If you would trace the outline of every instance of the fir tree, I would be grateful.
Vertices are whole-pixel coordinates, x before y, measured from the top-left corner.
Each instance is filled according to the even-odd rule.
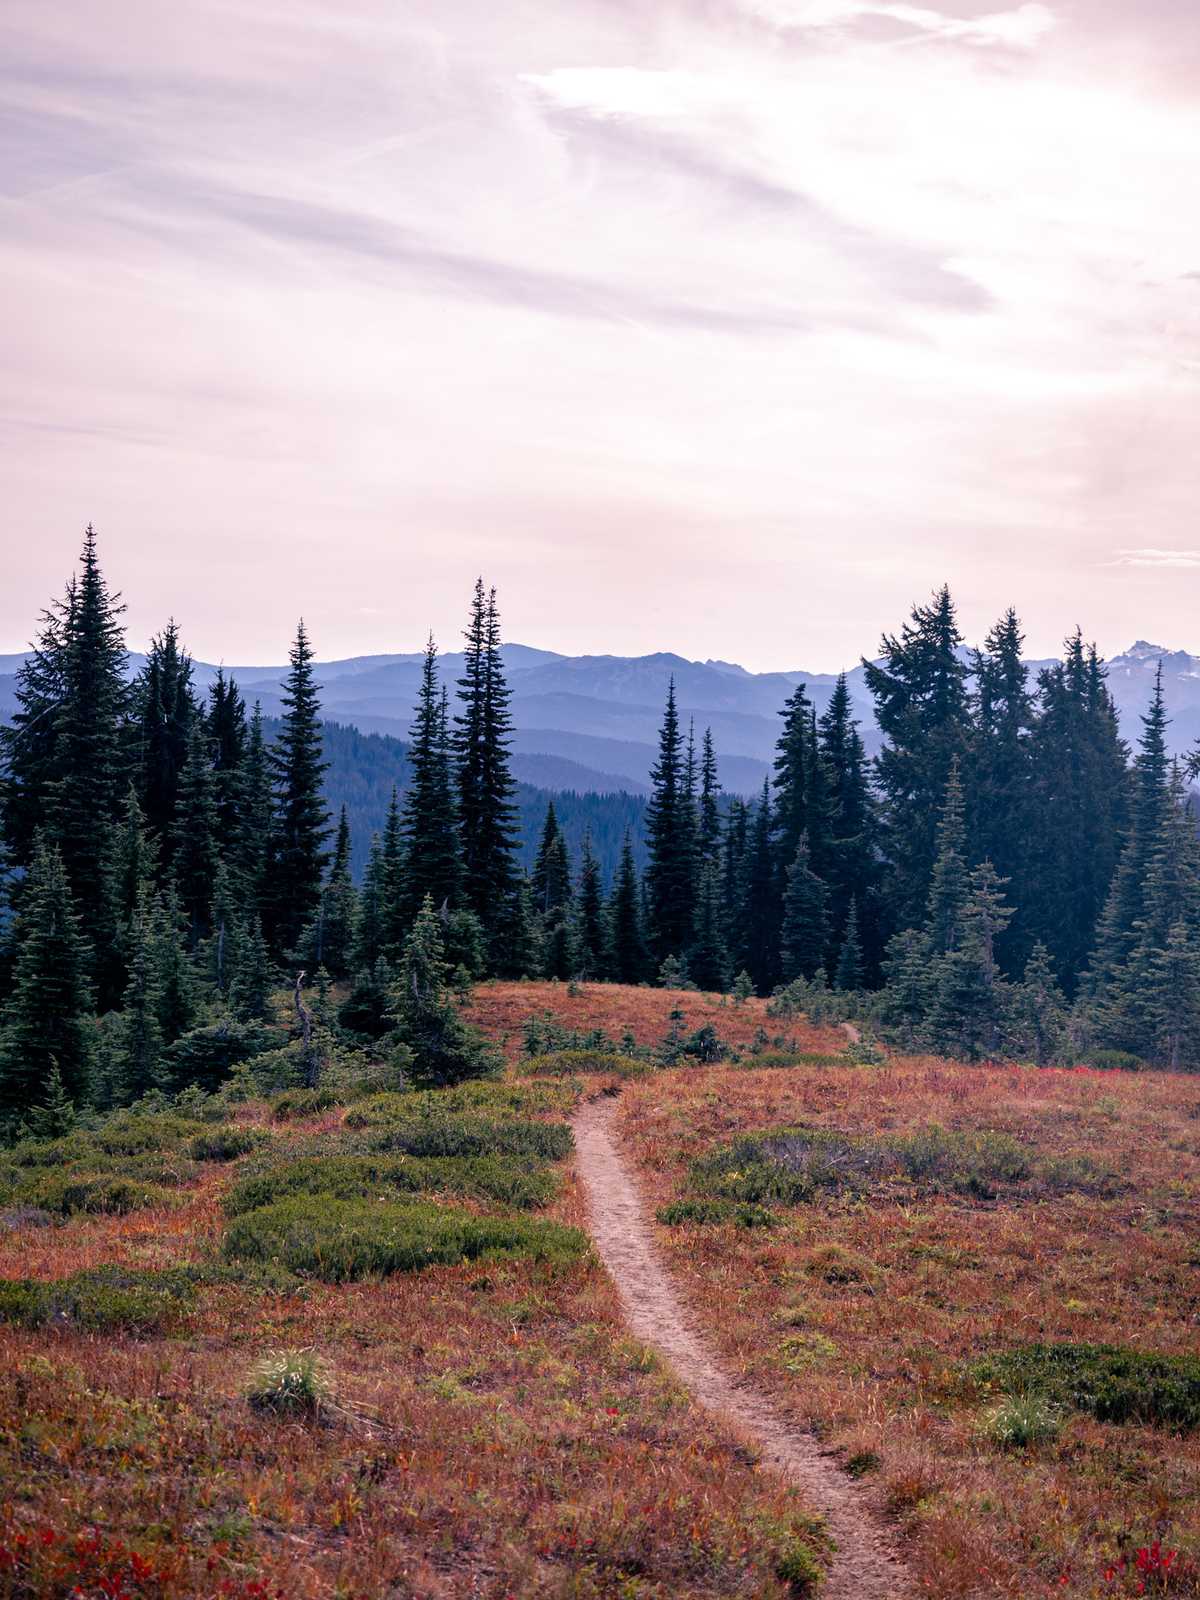
[[[968,896],[968,875],[964,852],[965,845],[964,800],[956,761],[951,768],[941,811],[936,839],[937,849],[930,880],[925,926],[930,954],[934,957],[945,955],[958,948],[962,940]]]
[[[1185,1066],[1195,1067],[1200,1060],[1200,940],[1195,926],[1179,920],[1170,927],[1161,946],[1152,948],[1145,969],[1145,982],[1142,998],[1146,1024],[1146,1042],[1150,1056],[1172,1072]]]
[[[147,901],[135,913],[131,927],[128,983],[125,991],[121,1016],[118,1094],[121,1100],[128,1103],[165,1084],[162,1029],[159,1016],[162,1000],[151,913]]]
[[[617,873],[609,906],[608,969],[614,982],[625,984],[638,984],[647,980],[651,961],[643,937],[639,887],[631,838],[627,831],[624,839]]]
[[[89,1087],[91,1051],[89,1021],[91,998],[86,972],[87,948],[58,846],[48,846],[39,839],[35,843],[16,929],[16,957],[13,988],[0,1025],[0,1110],[18,1111],[44,1102],[51,1086],[52,1070],[56,1067],[66,1094],[75,1104],[85,1098]]]
[[[427,893],[436,906],[456,906],[462,891],[462,864],[450,753],[448,749],[445,702],[438,688],[436,647],[431,635],[426,646],[418,704],[409,747],[410,779],[405,801],[402,830],[405,852],[402,886],[402,913],[406,927],[414,920]]]
[[[967,773],[970,793],[968,828],[974,858],[991,860],[999,873],[1012,883],[1011,897],[1017,906],[1010,957],[1001,964],[1018,969],[1032,943],[1021,927],[1021,908],[1025,904],[1028,869],[1028,841],[1033,822],[1030,809],[1033,706],[1021,653],[1024,640],[1015,611],[1010,608],[986,636],[984,650],[974,652],[976,727]]]
[[[148,833],[134,786],[129,784],[122,815],[112,835],[106,869],[106,894],[95,959],[96,988],[100,1010],[107,1010],[122,994],[128,979],[131,928],[134,917],[153,891],[158,867],[158,844]]]
[[[27,868],[33,858],[35,841],[45,822],[48,799],[61,767],[59,728],[66,687],[65,663],[67,622],[75,606],[76,585],[72,579],[64,600],[42,612],[38,636],[18,669],[14,689],[16,708],[9,723],[0,728],[0,749],[4,753],[2,785],[4,836],[12,866]]]
[[[393,786],[380,844],[378,880],[383,954],[392,964],[399,960],[411,923],[405,919],[404,897],[405,863],[402,818],[397,789]]]
[[[460,714],[455,718],[454,750],[456,757],[465,904],[478,915],[497,965],[504,959],[500,941],[506,918],[511,918],[518,880],[513,857],[517,841],[517,812],[512,800],[516,788],[510,772],[508,750],[511,727],[508,692],[500,651],[500,629],[494,589],[486,594],[481,578],[476,584],[466,639],[463,676],[459,681]]]
[[[1012,1022],[1015,1046],[1029,1055],[1037,1066],[1045,1066],[1061,1048],[1067,1019],[1065,999],[1057,982],[1050,953],[1042,943],[1036,943],[1026,963],[1022,980],[1014,989]]]
[[[301,957],[308,970],[324,969],[331,979],[339,980],[349,975],[354,944],[357,895],[351,878],[350,857],[351,845],[347,812],[344,804],[340,812],[334,852],[327,880],[323,888],[317,916],[306,931],[301,942]]]
[[[188,920],[190,946],[194,949],[209,929],[212,894],[218,859],[217,829],[218,815],[213,769],[207,733],[201,718],[193,719],[189,734],[187,756],[179,779],[174,820],[170,830],[174,879],[184,912]]]
[[[289,656],[290,669],[282,694],[283,711],[281,732],[270,756],[276,791],[275,824],[270,861],[267,902],[270,915],[270,936],[276,950],[293,950],[304,927],[317,908],[327,856],[323,848],[330,831],[322,787],[327,764],[323,761],[318,688],[314,680],[313,655],[302,620]]]
[[[745,874],[748,843],[748,809],[741,797],[734,797],[730,803],[722,851],[722,901],[724,909],[724,934],[726,944],[732,955],[743,950],[746,944],[745,915]]]
[[[136,710],[141,802],[150,829],[161,842],[165,861],[171,858],[179,785],[189,751],[189,735],[197,715],[192,686],[192,661],[180,643],[179,627],[172,618],[162,634],[152,639],[145,665],[135,684],[133,697]]]
[[[881,647],[882,663],[863,661],[867,685],[875,699],[876,719],[885,742],[876,763],[877,781],[886,805],[886,832],[883,845],[890,864],[890,890],[896,918],[903,924],[915,924],[921,915],[936,850],[936,820],[954,760],[962,761],[970,741],[965,666],[960,657],[962,642],[949,589],[942,587],[927,606],[916,606],[898,638],[885,635]]]
[[[240,767],[237,788],[237,830],[233,856],[234,883],[244,913],[262,916],[266,905],[274,809],[270,758],[264,737],[261,705],[256,701],[251,718],[244,757]]]
[[[353,971],[370,971],[383,956],[386,938],[385,895],[385,872],[380,835],[375,834],[372,839],[359,896],[351,958]]]
[[[801,683],[794,690],[782,709],[783,728],[776,745],[773,786],[780,869],[781,874],[793,862],[801,839],[809,827],[808,804],[810,793],[811,728],[812,704],[807,694],[805,684]]]
[[[877,816],[867,770],[865,750],[859,734],[845,673],[839,676],[828,706],[819,723],[820,755],[828,777],[829,843],[824,874],[830,890],[831,923],[838,946],[849,937],[850,905],[856,906],[864,974],[875,970],[881,954],[881,930],[879,926]]]
[[[243,780],[242,766],[246,756],[249,736],[245,705],[235,680],[219,667],[216,679],[210,687],[206,727],[213,760],[217,807],[217,838],[222,854],[228,856],[237,849],[240,831],[240,816]]]
[[[703,739],[700,769],[700,785],[697,818],[697,855],[701,863],[719,861],[722,838],[722,826],[720,804],[721,787],[711,728],[706,728]]]
[[[781,900],[774,841],[775,828],[768,781],[764,780],[762,793],[749,824],[742,889],[742,945],[736,955],[749,974],[759,995],[767,995],[778,983],[781,977],[779,939]]]
[[[195,1024],[198,1010],[194,969],[188,953],[188,922],[173,883],[168,883],[166,890],[160,895],[154,909],[152,936],[159,1009],[159,1022],[165,1044],[169,1046]]]
[[[724,993],[728,990],[730,979],[730,958],[724,936],[720,873],[716,860],[710,854],[701,866],[697,899],[693,941],[687,953],[687,968],[693,982],[703,991]]]
[[[864,966],[856,898],[852,898],[848,910],[834,977],[834,989],[844,992],[856,992],[864,986]]]
[[[606,943],[604,901],[600,865],[593,849],[590,828],[585,833],[582,847],[577,900],[578,920],[577,932],[581,976],[596,978],[602,975]]]
[[[552,800],[548,805],[537,855],[532,875],[532,888],[536,910],[545,918],[550,919],[564,912],[573,897],[570,862],[565,840],[557,821],[554,805]]]
[[[427,896],[404,946],[403,958],[394,996],[397,1040],[411,1052],[410,1074],[413,1082],[425,1087],[443,1087],[498,1072],[501,1062],[479,1031],[466,1026],[450,994],[439,920],[431,899]]]
[[[81,558],[81,570],[62,628],[62,699],[56,714],[55,774],[44,798],[47,837],[58,846],[84,934],[92,939],[103,924],[107,865],[113,831],[128,781],[129,767],[124,726],[129,697],[125,677],[126,655],[119,597],[110,594],[99,567],[94,531],[88,526]]]
[[[230,992],[231,1008],[236,1018],[242,1021],[265,1019],[270,1016],[270,997],[275,978],[268,945],[264,935],[260,919],[255,915],[242,942],[237,966],[234,972]]]
[[[1010,998],[995,958],[995,943],[1013,912],[1004,903],[1002,883],[991,864],[985,862],[971,872],[967,901],[962,916],[962,931],[957,943],[935,962],[927,1031],[934,1048],[958,1059],[975,1060],[996,1054],[1000,1046]]]
[[[787,874],[781,944],[783,981],[787,982],[797,977],[811,979],[822,966],[828,937],[828,893],[825,883],[811,870],[807,836],[802,834]]]
[[[226,862],[220,861],[214,878],[211,914],[211,933],[206,946],[207,977],[214,991],[221,999],[227,998],[240,961],[245,931],[239,913],[238,900],[233,888],[233,879]]]
[[[658,758],[651,771],[652,792],[645,816],[649,861],[646,878],[652,948],[656,956],[681,955],[691,942],[695,891],[695,835],[692,798],[688,791],[684,748],[678,718],[673,677],[660,733]]]

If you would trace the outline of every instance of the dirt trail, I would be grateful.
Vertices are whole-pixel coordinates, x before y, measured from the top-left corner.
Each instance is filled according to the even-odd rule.
[[[614,1138],[615,1101],[608,1097],[588,1104],[574,1118],[578,1170],[586,1193],[592,1231],[599,1253],[617,1287],[633,1334],[666,1358],[700,1404],[731,1422],[756,1448],[764,1462],[796,1485],[812,1508],[824,1514],[838,1550],[822,1592],[823,1600],[896,1600],[913,1592],[908,1573],[889,1549],[886,1537],[865,1502],[864,1492],[823,1453],[813,1438],[789,1426],[762,1395],[734,1383],[708,1351],[656,1254],[638,1192],[622,1160]]]
[[[861,1043],[861,1033],[856,1025],[848,1021],[845,1021],[840,1024],[842,1030],[846,1035],[851,1045]]]

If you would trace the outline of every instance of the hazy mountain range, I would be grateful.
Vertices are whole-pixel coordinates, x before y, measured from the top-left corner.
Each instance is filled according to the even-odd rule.
[[[726,791],[747,794],[757,791],[770,766],[783,702],[802,681],[819,710],[826,706],[837,676],[797,671],[756,674],[723,660],[691,661],[667,652],[638,657],[564,655],[513,643],[504,647],[515,725],[513,770],[523,782],[548,790],[645,792],[669,681],[674,677],[681,714],[695,721],[697,736],[711,726]],[[329,720],[407,740],[423,656],[415,652],[350,658],[318,665],[324,713]],[[1181,753],[1200,739],[1200,657],[1140,641],[1108,663],[1109,680],[1127,740],[1136,738],[1158,664],[1162,663],[1172,749]],[[278,715],[283,666],[229,667],[249,703],[260,699],[265,715]],[[861,665],[847,675],[868,750],[878,743]],[[22,655],[0,656],[0,718],[12,713],[16,671]],[[462,667],[461,653],[441,657],[442,680],[452,686]],[[195,684],[204,690],[216,674],[216,666],[195,662]],[[138,670],[144,658],[131,653],[130,671]],[[1034,672],[1046,662],[1030,662]]]

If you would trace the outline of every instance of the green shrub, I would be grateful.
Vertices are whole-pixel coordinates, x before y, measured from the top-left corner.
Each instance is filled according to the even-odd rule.
[[[383,1127],[370,1141],[371,1149],[378,1152],[399,1152],[422,1157],[462,1157],[503,1156],[513,1159],[539,1162],[556,1161],[567,1158],[573,1150],[573,1138],[570,1128],[564,1124],[522,1120],[496,1121],[476,1115],[447,1113],[443,1115],[424,1115]]]
[[[588,1248],[583,1233],[554,1223],[520,1218],[486,1218],[428,1203],[396,1204],[365,1200],[344,1200],[322,1195],[292,1197],[246,1214],[232,1222],[225,1239],[225,1255],[236,1260],[278,1262],[290,1270],[333,1283],[472,1260],[522,1257],[558,1264],[573,1260]]]
[[[137,1332],[156,1332],[175,1323],[195,1298],[190,1277],[178,1270],[137,1271],[120,1267],[106,1266],[78,1273],[67,1279],[47,1283],[28,1280],[0,1281],[0,1320],[28,1328],[57,1324],[98,1332],[118,1329]]]
[[[89,1143],[106,1154],[114,1156],[130,1156],[176,1149],[203,1130],[201,1124],[190,1118],[170,1113],[150,1113],[130,1111],[113,1115],[102,1122],[86,1136]]]
[[[981,1430],[990,1441],[1005,1449],[1023,1449],[1055,1439],[1061,1430],[1060,1409],[1035,1392],[1007,1396],[987,1410],[981,1420]]]
[[[33,1205],[62,1216],[84,1213],[126,1214],[135,1210],[170,1207],[176,1203],[175,1195],[162,1186],[139,1179],[112,1175],[65,1172],[46,1174],[28,1189],[23,1198]]]
[[[225,1195],[224,1208],[228,1216],[237,1216],[295,1194],[325,1194],[348,1199],[395,1192],[412,1194],[446,1192],[526,1210],[548,1203],[557,1188],[553,1174],[541,1169],[528,1170],[491,1157],[423,1159],[401,1155],[335,1155],[289,1160],[243,1178]]]
[[[196,1161],[224,1162],[234,1160],[260,1147],[268,1141],[270,1136],[263,1131],[255,1128],[237,1125],[227,1125],[209,1130],[195,1136],[190,1147],[190,1155]]]
[[[169,1069],[175,1082],[183,1084],[198,1084],[202,1089],[213,1090],[228,1076],[235,1065],[265,1053],[275,1043],[277,1036],[257,1024],[225,1019],[218,1023],[194,1029],[184,1034],[172,1044],[166,1054]]]
[[[592,1074],[614,1075],[624,1079],[644,1075],[651,1070],[648,1064],[616,1053],[611,1049],[597,1049],[571,1048],[556,1050],[530,1058],[520,1063],[520,1072],[532,1076],[582,1076]]]
[[[1200,1355],[1158,1355],[1125,1347],[1067,1343],[1037,1344],[1015,1347],[976,1364],[971,1371],[981,1381],[997,1383],[1011,1393],[1035,1395],[1054,1405],[1087,1413],[1103,1422],[1138,1423],[1189,1430],[1200,1426]]]
[[[824,1569],[810,1548],[803,1541],[796,1541],[781,1554],[776,1563],[775,1574],[779,1581],[787,1585],[790,1594],[795,1597],[813,1596],[824,1580]]]
[[[331,1404],[335,1393],[332,1375],[327,1363],[313,1350],[288,1348],[270,1352],[253,1365],[247,1385],[247,1400],[254,1409],[284,1415],[317,1415]]]
[[[303,1119],[333,1108],[341,1104],[341,1095],[332,1088],[323,1086],[313,1089],[299,1089],[289,1090],[276,1097],[272,1105],[272,1114],[275,1120],[283,1122],[294,1119]]]
[[[1091,1053],[1088,1064],[1100,1070],[1123,1071],[1140,1071],[1144,1065],[1142,1059],[1132,1052],[1116,1049],[1099,1049]]]
[[[846,1066],[846,1055],[826,1052],[807,1052],[771,1049],[738,1060],[737,1065],[743,1069],[752,1070],[782,1069],[800,1067],[831,1067]]]
[[[731,1223],[744,1228],[771,1227],[778,1225],[778,1218],[768,1209],[759,1205],[715,1199],[687,1199],[667,1205],[657,1213],[658,1221],[670,1226],[689,1224],[703,1225]]]

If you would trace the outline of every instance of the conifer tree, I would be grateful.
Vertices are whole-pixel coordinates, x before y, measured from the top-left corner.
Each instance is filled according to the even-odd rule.
[[[153,912],[152,937],[160,1023],[164,1044],[168,1046],[194,1025],[198,1010],[194,969],[188,953],[188,923],[173,882],[169,882],[163,893],[159,896]]]
[[[604,900],[600,865],[593,848],[590,827],[585,833],[582,848],[577,900],[578,916],[577,933],[581,976],[596,978],[603,974],[606,942]]]
[[[1141,1003],[1144,1012],[1147,1053],[1169,1070],[1176,1071],[1185,1066],[1193,1068],[1200,1062],[1200,940],[1195,926],[1179,920],[1169,928],[1162,944],[1148,949]]]
[[[716,754],[714,748],[711,728],[706,728],[703,738],[700,768],[700,783],[697,818],[697,855],[701,863],[718,861],[722,838],[722,826],[719,795],[721,791]]]
[[[725,941],[733,958],[745,949],[745,873],[748,842],[749,809],[740,797],[734,796],[730,803],[722,851],[722,899],[725,919],[724,928]]]
[[[781,935],[782,977],[786,983],[797,977],[811,979],[822,966],[828,938],[828,892],[825,883],[811,870],[807,835],[802,833],[793,862],[788,868]]]
[[[253,1021],[267,1018],[270,1014],[270,995],[275,979],[268,946],[260,920],[256,914],[251,920],[247,933],[241,944],[238,963],[233,975],[230,993],[231,1007],[235,1016],[242,1021]]]
[[[864,972],[874,971],[881,954],[881,930],[879,925],[877,823],[876,808],[870,785],[864,747],[859,733],[845,672],[839,676],[828,706],[819,723],[819,752],[828,777],[829,841],[824,874],[830,890],[830,913],[835,942],[838,946],[849,936],[850,906],[855,905]]]
[[[175,818],[170,829],[172,868],[179,898],[189,925],[189,944],[193,951],[209,930],[212,895],[218,860],[218,815],[215,782],[207,733],[202,718],[194,717],[189,731],[187,754],[179,779],[175,807]]]
[[[235,888],[245,914],[263,916],[269,889],[268,879],[274,810],[274,802],[269,754],[264,737],[261,704],[256,702],[251,716],[244,758],[240,766],[237,788],[237,831],[232,863]]]
[[[119,1078],[117,1088],[120,1099],[128,1103],[165,1084],[162,1029],[159,1016],[162,999],[149,901],[142,902],[131,921],[128,968],[129,976],[121,1013]]]
[[[327,856],[323,846],[330,833],[322,780],[328,764],[323,760],[318,687],[314,681],[313,654],[302,620],[289,655],[290,670],[283,688],[281,730],[270,757],[275,783],[276,801],[267,900],[270,917],[269,935],[276,949],[290,952],[317,908]]]
[[[768,780],[764,780],[761,796],[749,823],[742,890],[743,942],[735,957],[749,974],[759,995],[767,995],[778,984],[781,974],[780,951],[781,896],[776,862],[774,821]]]
[[[651,948],[656,956],[681,955],[691,942],[695,891],[695,835],[692,798],[687,789],[688,779],[683,742],[679,724],[673,677],[660,733],[658,758],[651,771],[652,792],[644,815],[649,856],[646,878]]]
[[[249,734],[245,705],[235,680],[219,667],[216,679],[210,688],[206,726],[213,761],[217,808],[217,834],[220,851],[226,858],[236,850],[240,828],[240,807],[243,778],[242,767],[246,756]]]
[[[1014,990],[1012,1028],[1017,1049],[1028,1054],[1038,1066],[1045,1066],[1061,1048],[1067,1020],[1065,999],[1057,982],[1049,951],[1039,942],[1034,946],[1026,963],[1022,980]]]
[[[462,893],[462,866],[455,796],[447,738],[445,702],[438,685],[436,645],[430,635],[425,652],[418,703],[409,748],[410,780],[405,799],[402,832],[405,853],[402,883],[402,914],[407,928],[415,918],[427,893],[436,906],[456,906]]]
[[[498,1072],[499,1057],[479,1032],[465,1024],[450,994],[439,920],[431,899],[427,896],[405,944],[394,999],[397,1040],[411,1052],[411,1081],[424,1087],[443,1087]]]
[[[11,866],[27,869],[34,855],[35,840],[45,824],[48,798],[61,766],[59,727],[66,690],[65,663],[67,622],[75,606],[76,584],[72,578],[63,601],[53,604],[41,614],[38,635],[17,671],[14,692],[16,709],[8,723],[0,728],[0,751],[4,755],[0,790],[3,800],[3,830]]]
[[[356,972],[371,971],[383,956],[387,936],[385,906],[385,870],[380,836],[376,833],[372,838],[359,896],[351,958],[352,969]]]
[[[885,742],[876,763],[878,785],[886,805],[885,853],[890,864],[890,892],[896,918],[901,924],[915,925],[922,913],[936,849],[936,821],[954,760],[962,761],[970,741],[965,666],[960,654],[963,643],[949,590],[944,586],[927,606],[915,606],[899,637],[883,636],[880,663],[863,661],[867,685],[875,699],[876,719]]]
[[[405,863],[402,818],[397,788],[393,786],[380,842],[378,879],[382,940],[382,953],[391,964],[397,963],[412,924],[405,919],[404,895]]]
[[[1003,886],[991,864],[985,862],[970,873],[968,895],[956,944],[934,962],[933,989],[927,1025],[928,1037],[936,1050],[959,1059],[975,1060],[996,1054],[1001,1045],[1010,998],[995,957],[996,941],[1013,913],[1004,903]]]
[[[245,934],[237,897],[234,891],[232,875],[225,861],[220,860],[214,877],[211,916],[211,933],[206,946],[207,977],[216,995],[222,999],[228,997],[240,961]]]
[[[805,684],[800,683],[782,708],[783,729],[777,741],[773,781],[775,821],[778,837],[779,871],[784,874],[794,860],[801,838],[809,829],[808,804],[811,786],[810,777],[812,704],[807,694]]]
[[[548,804],[537,855],[532,874],[532,886],[535,906],[540,915],[548,919],[565,910],[573,895],[569,858],[564,838],[558,823],[553,801]]]
[[[970,796],[968,827],[974,858],[989,860],[1012,885],[1010,896],[1016,906],[1011,955],[1001,965],[1018,970],[1033,943],[1023,931],[1021,912],[1026,896],[1028,841],[1033,823],[1030,806],[1033,705],[1022,655],[1024,640],[1015,611],[1011,607],[986,636],[984,649],[973,653],[975,685],[975,734],[966,771]]]
[[[327,880],[323,888],[317,916],[306,930],[301,942],[301,956],[307,968],[313,971],[323,968],[331,979],[339,980],[349,975],[354,942],[357,897],[352,880],[350,860],[351,844],[347,812],[344,803],[341,808],[333,856]]]
[[[106,870],[106,890],[104,910],[96,949],[95,979],[99,1009],[105,1011],[120,998],[128,979],[131,925],[135,915],[152,894],[157,874],[158,860],[157,842],[148,833],[133,783],[127,789],[123,811],[111,838]]]
[[[88,951],[58,846],[48,845],[39,838],[35,843],[15,932],[16,958],[12,991],[0,1023],[0,1110],[18,1111],[45,1101],[54,1067],[70,1100],[76,1104],[86,1097],[90,1084],[91,1046],[89,1020],[91,997],[86,970]]]
[[[720,869],[713,855],[704,858],[700,871],[693,941],[687,953],[687,968],[692,981],[703,991],[724,993],[728,990],[731,973],[729,953],[724,937]]]
[[[935,958],[959,948],[964,932],[964,919],[968,898],[968,872],[964,855],[965,843],[964,802],[958,767],[955,761],[951,767],[940,815],[936,839],[937,849],[930,880],[925,926],[930,954]]]
[[[848,909],[834,977],[834,988],[839,991],[854,992],[863,988],[865,975],[856,898],[852,898]]]
[[[625,984],[638,984],[647,980],[650,968],[650,960],[643,936],[639,886],[631,838],[627,831],[624,839],[617,873],[609,905],[609,940],[608,969],[614,982]]]
[[[190,730],[198,715],[192,687],[192,661],[181,645],[178,626],[172,617],[163,633],[152,639],[145,665],[134,684],[133,699],[136,710],[141,803],[151,832],[160,840],[164,861],[171,860],[179,784],[188,755]]]
[[[124,722],[129,698],[125,676],[126,656],[120,597],[111,595],[99,567],[94,531],[87,527],[79,575],[62,628],[62,698],[56,713],[55,772],[44,798],[47,838],[58,846],[84,935],[93,940],[104,919],[107,863],[111,839],[130,774]]]
[[[500,629],[494,589],[486,593],[481,578],[476,584],[466,638],[463,675],[458,684],[462,712],[455,718],[454,750],[457,761],[459,827],[462,849],[464,901],[480,919],[496,966],[504,959],[501,944],[506,919],[511,917],[519,883],[513,857],[517,841],[517,813],[513,801],[515,783],[510,773],[508,747],[511,730],[510,697],[500,652]]]

